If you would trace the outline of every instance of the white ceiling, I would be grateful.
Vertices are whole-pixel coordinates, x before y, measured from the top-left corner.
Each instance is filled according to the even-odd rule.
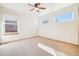
[[[23,13],[27,13],[32,12],[30,13],[35,13],[35,12],[34,10],[33,12],[29,10],[33,8],[32,7],[28,5],[26,4],[28,3],[3,3],[1,4],[0,5],[1,5],[7,8],[9,8]],[[46,7],[46,10],[40,10],[42,11],[38,14],[39,16],[42,15],[49,13],[49,12],[58,10],[65,7],[73,5],[73,3],[43,3],[40,5]],[[29,3],[32,4],[34,3]]]

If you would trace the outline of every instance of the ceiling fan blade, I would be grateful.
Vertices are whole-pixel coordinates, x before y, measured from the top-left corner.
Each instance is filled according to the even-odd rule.
[[[41,7],[38,8],[41,9],[45,9],[47,8]]]
[[[33,7],[34,7],[34,6],[30,4],[26,4]]]
[[[33,11],[35,9],[33,8],[29,10]]]

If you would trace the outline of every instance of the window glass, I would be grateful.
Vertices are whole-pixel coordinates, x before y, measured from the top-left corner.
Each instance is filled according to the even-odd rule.
[[[66,22],[74,20],[73,19],[73,12],[69,12],[67,13],[63,13],[65,14],[55,16],[55,21],[58,22]]]
[[[6,16],[5,19],[5,31],[6,33],[11,32],[17,32],[17,23],[16,18],[10,17],[11,16]]]

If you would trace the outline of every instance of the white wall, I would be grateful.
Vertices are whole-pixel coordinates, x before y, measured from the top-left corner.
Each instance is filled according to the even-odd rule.
[[[2,26],[2,16],[3,18],[2,14],[1,10],[2,12],[2,7],[0,5],[0,42],[1,44],[2,34],[1,30]]]
[[[26,38],[33,37],[37,36],[37,26],[38,20],[33,14],[29,13],[27,14],[21,13],[17,11],[12,10],[7,8],[3,8],[2,13],[3,11],[2,15],[4,16],[6,14],[12,15],[17,17],[16,18],[18,22],[18,34],[8,35],[4,35],[4,29],[3,31],[4,27],[3,29],[4,25],[2,25],[1,30],[2,36],[1,41],[4,42],[16,40]],[[2,22],[3,23],[4,19],[4,17],[1,17],[1,21],[2,20],[0,23],[0,26]]]
[[[79,20],[77,18],[78,15],[77,12],[78,14],[77,7],[73,6],[72,7],[64,8],[55,12],[52,12],[46,15],[48,17],[49,21],[49,23],[47,24],[39,24],[39,31],[38,28],[38,20],[35,15],[27,11],[25,11],[29,13],[23,14],[25,13],[21,13],[17,11],[12,10],[7,8],[3,8],[3,10],[0,9],[1,14],[0,15],[1,15],[0,17],[0,27],[1,25],[0,29],[1,27],[0,32],[1,40],[2,42],[13,41],[14,40],[26,38],[33,37],[37,36],[38,33],[38,36],[41,36],[57,40],[62,41],[69,43],[76,44],[78,43],[78,22]],[[2,13],[6,14],[4,13],[6,13],[16,16],[18,21],[18,30],[19,34],[11,35],[2,35],[3,33],[3,25],[1,23],[3,23],[3,17]],[[54,15],[59,14],[64,12],[68,12],[66,11],[74,11],[75,13],[75,20],[71,22],[61,23],[54,23],[53,18]],[[41,17],[40,15],[39,19]]]
[[[46,15],[43,15],[48,17],[48,21],[50,21],[46,24],[41,24],[40,22],[39,29],[39,36],[46,37],[47,38],[51,38],[52,39],[61,41],[73,44],[78,44],[78,20],[79,22],[78,17],[78,10],[77,6],[73,5],[75,6],[72,6],[58,10],[59,11],[52,12]],[[61,14],[65,12],[70,12],[68,11],[73,11],[75,15],[74,17],[74,21],[62,23],[55,23],[54,20],[54,16],[58,14]],[[39,18],[40,18],[44,16],[40,16]]]

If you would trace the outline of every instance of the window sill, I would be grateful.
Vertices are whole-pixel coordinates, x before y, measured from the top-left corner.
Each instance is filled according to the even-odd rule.
[[[14,35],[19,33],[17,32],[6,32],[8,33],[4,33],[4,35]]]

